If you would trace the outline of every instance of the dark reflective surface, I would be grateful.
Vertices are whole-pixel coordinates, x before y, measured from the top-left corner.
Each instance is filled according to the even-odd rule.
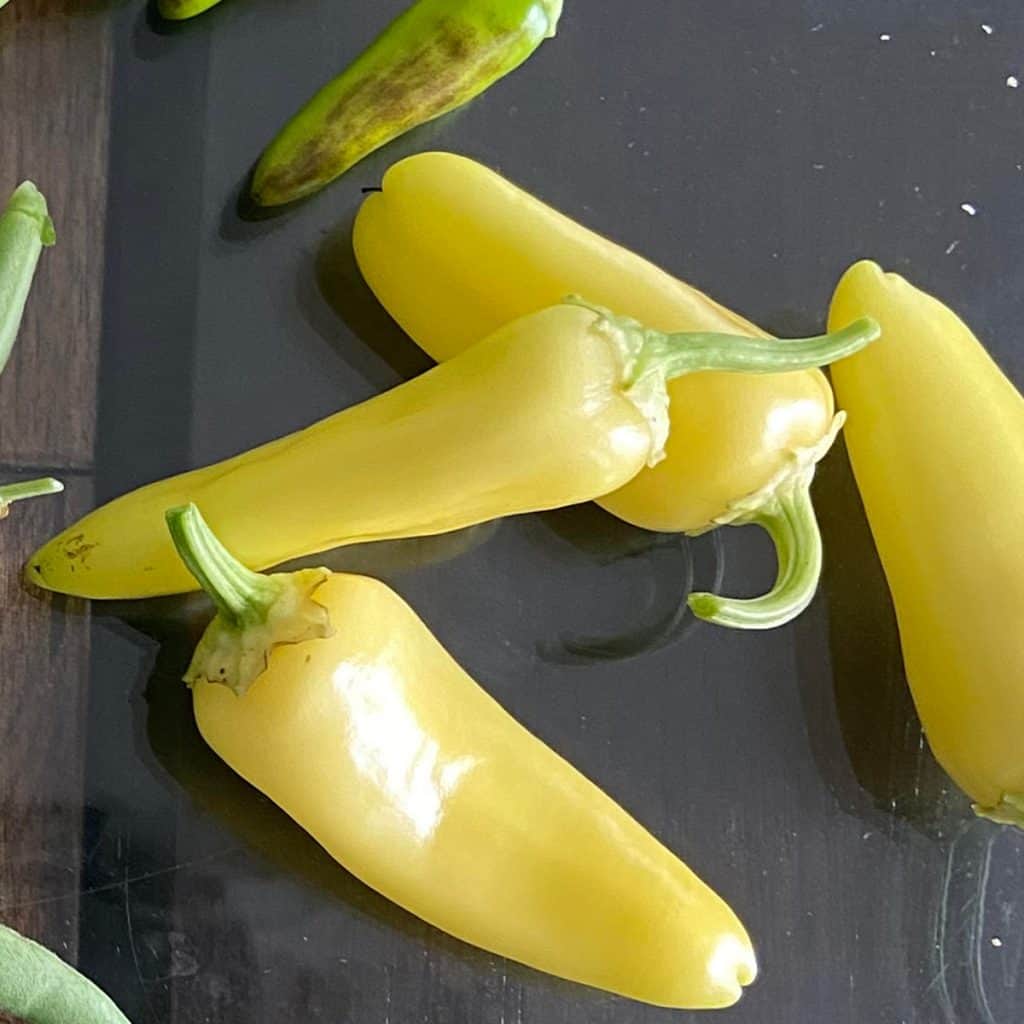
[[[568,2],[561,34],[524,69],[465,110],[387,147],[318,198],[260,220],[241,201],[249,168],[276,127],[405,1],[231,0],[195,23],[169,28],[136,4],[115,11],[116,52],[97,493],[104,499],[142,482],[231,454],[376,393],[429,365],[372,300],[352,263],[347,234],[362,193],[395,158],[429,147],[456,149],[489,162],[574,216],[636,248],[777,332],[804,333],[820,325],[833,282],[851,259],[870,254],[947,298],[968,316],[1018,382],[1022,380],[1024,91],[1006,88],[1008,74],[1024,74],[1024,13],[1016,0],[883,0]],[[798,624],[769,635],[728,635],[676,614],[689,583],[753,591],[772,577],[768,546],[751,530],[689,542],[642,533],[588,507],[483,527],[450,537],[334,552],[330,566],[382,576],[410,600],[461,662],[508,708],[629,808],[733,903],[757,941],[764,975],[740,1006],[715,1018],[764,1024],[1012,1024],[1023,1019],[1024,837],[975,822],[925,748],[903,678],[893,614],[844,454],[833,453],[816,486],[829,560],[822,596]],[[450,1024],[642,1024],[674,1016],[552,980],[461,945],[396,909],[351,878],[275,808],[231,774],[201,743],[179,678],[208,609],[200,598],[104,609],[93,629],[81,885],[42,896],[79,905],[81,962],[137,1022],[335,1021]]]

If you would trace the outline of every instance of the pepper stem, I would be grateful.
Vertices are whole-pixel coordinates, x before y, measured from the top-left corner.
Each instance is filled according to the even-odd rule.
[[[225,548],[204,520],[197,507],[193,504],[167,511],[166,521],[178,554],[217,607],[218,613],[199,643],[185,679],[190,686],[202,683],[222,683],[241,697],[265,671],[274,648],[329,637],[333,632],[327,610],[314,599],[314,592],[330,577],[329,571],[321,568],[301,570],[295,573],[267,575],[249,570]]]
[[[880,336],[880,325],[874,320],[865,316],[837,332],[803,339],[780,339],[738,336],[705,332],[688,332],[668,334],[648,330],[631,375],[633,384],[652,371],[662,374],[666,380],[697,372],[710,371],[759,374],[783,373],[821,367],[852,355]]]
[[[170,510],[164,515],[176,549],[186,566],[215,604],[222,619],[237,629],[265,622],[271,608],[281,593],[281,585],[272,577],[249,570],[224,547],[193,503]]]
[[[21,483],[11,484],[0,487],[0,519],[6,516],[12,503],[41,496],[59,493],[65,489],[60,481],[48,477]]]
[[[689,598],[689,606],[698,617],[719,626],[750,630],[765,630],[784,625],[804,611],[816,593],[822,565],[822,541],[810,495],[810,479],[801,482],[736,522],[760,525],[770,534],[777,552],[778,570],[775,585],[769,593],[755,599],[733,599],[709,593],[694,593]]]

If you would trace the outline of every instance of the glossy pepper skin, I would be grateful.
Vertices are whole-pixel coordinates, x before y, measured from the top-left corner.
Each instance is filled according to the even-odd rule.
[[[382,191],[369,196],[359,212],[353,236],[357,260],[366,280],[392,316],[431,356],[442,361],[454,357],[502,323],[575,293],[664,331],[719,331],[767,338],[763,331],[640,257],[577,224],[482,165],[451,153],[424,153],[399,162],[384,177]],[[674,380],[669,386],[671,427],[665,458],[598,502],[628,523],[656,531],[700,533],[721,524],[757,522],[773,533],[781,566],[775,590],[760,601],[727,604],[700,594],[690,599],[697,614],[753,629],[778,625],[799,613],[814,596],[821,564],[821,542],[808,493],[816,462],[828,450],[839,426],[830,386],[818,370],[765,377],[708,373]]]
[[[193,688],[196,721],[205,740],[232,768],[281,807],[354,875],[401,906],[458,938],[552,974],[658,1005],[681,1007],[718,1007],[733,1004],[756,975],[756,961],[747,933],[729,907],[675,856],[594,785],[517,723],[457,665],[407,604],[385,585],[369,578],[316,570],[267,577],[248,572],[220,547],[193,506],[168,513],[175,542],[220,608],[185,678]]]
[[[852,415],[845,441],[894,600],[908,680],[933,753],[959,786],[974,799],[979,814],[1024,826],[1024,549],[1024,398],[989,356],[966,324],[942,303],[873,263],[861,262],[843,276],[833,298],[830,321],[838,325],[867,313],[879,320],[883,333],[878,345],[832,370],[837,394]]]
[[[280,205],[314,193],[372,152],[407,131],[463,105],[523,63],[545,39],[555,35],[564,0],[419,0],[394,21],[351,66],[314,96],[268,147],[256,168],[251,189],[254,200],[262,206]]]
[[[388,392],[294,434],[228,460],[142,488],[94,511],[41,549],[27,562],[27,580],[45,588],[92,598],[133,598],[180,592],[195,588],[162,526],[166,507],[198,501],[223,540],[249,565],[262,568],[345,544],[443,533],[503,516],[584,502],[618,488],[659,455],[664,439],[665,376],[721,364],[769,371],[791,360],[813,364],[859,348],[865,336],[857,329],[840,337],[766,344],[735,337],[659,335],[585,306],[563,304],[511,323],[460,356]]]

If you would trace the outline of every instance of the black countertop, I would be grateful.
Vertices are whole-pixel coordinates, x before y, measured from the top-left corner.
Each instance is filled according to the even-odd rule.
[[[494,166],[570,215],[636,249],[777,334],[816,332],[840,272],[868,255],[944,298],[967,317],[1017,384],[1023,382],[1024,94],[1024,9],[1017,0],[568,0],[558,39],[472,105],[385,148],[310,203],[264,222],[240,217],[239,196],[251,164],[278,125],[367,42],[406,0],[229,0],[205,17],[172,31],[132,4],[116,8],[96,494],[104,499],[144,481],[231,454],[383,390],[429,365],[372,300],[353,267],[348,234],[361,194],[399,157],[429,148],[456,150]],[[651,643],[695,579],[753,592],[772,578],[771,550],[755,530],[686,542],[629,528],[591,506],[493,524],[448,537],[340,551],[330,564],[384,577],[409,599],[455,655],[507,708],[627,807],[732,903],[756,940],[763,975],[738,1006],[714,1018],[732,1024],[1014,1024],[1023,1018],[1024,836],[979,822],[928,753],[904,681],[893,613],[842,446],[824,464],[815,489],[829,561],[821,595],[797,624],[767,635],[735,635],[687,620],[668,645]],[[643,1024],[692,1019],[563,983],[462,945],[401,912],[348,876],[287,818],[223,767],[197,736],[180,676],[205,605],[193,599],[94,611],[84,770],[81,885],[55,882],[46,899],[78,902],[80,961],[138,1023],[323,1021],[363,1024]]]

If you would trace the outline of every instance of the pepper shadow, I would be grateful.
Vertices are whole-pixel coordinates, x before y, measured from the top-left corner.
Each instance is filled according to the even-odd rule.
[[[814,495],[826,553],[822,583],[828,606],[827,656],[831,664],[835,719],[848,762],[838,760],[834,732],[821,724],[832,717],[822,692],[819,672],[801,672],[801,687],[816,759],[831,788],[851,812],[860,813],[861,795],[849,792],[849,769],[876,809],[898,816],[929,835],[937,835],[948,823],[950,808],[949,780],[927,747],[906,679],[895,612],[854,477],[843,439],[819,467]],[[797,631],[806,648],[813,640]]]
[[[556,561],[566,545],[604,569],[631,562],[640,562],[649,573],[651,596],[645,607],[629,609],[635,624],[620,632],[601,635],[565,633],[538,641],[535,650],[540,659],[553,664],[579,665],[600,661],[622,661],[649,654],[680,642],[698,623],[686,603],[692,589],[720,590],[724,573],[723,547],[718,532],[695,541],[681,534],[655,533],[632,526],[593,503],[543,513],[524,520],[523,528],[534,544]]]
[[[304,267],[300,273],[299,285],[303,308],[311,324],[328,340],[336,337],[335,318],[339,319],[404,381],[431,369],[436,364],[401,328],[381,304],[362,276],[355,257],[352,239],[356,210],[352,210],[346,218],[325,237],[316,254],[313,272],[318,295],[309,294],[306,287],[308,276]]]

